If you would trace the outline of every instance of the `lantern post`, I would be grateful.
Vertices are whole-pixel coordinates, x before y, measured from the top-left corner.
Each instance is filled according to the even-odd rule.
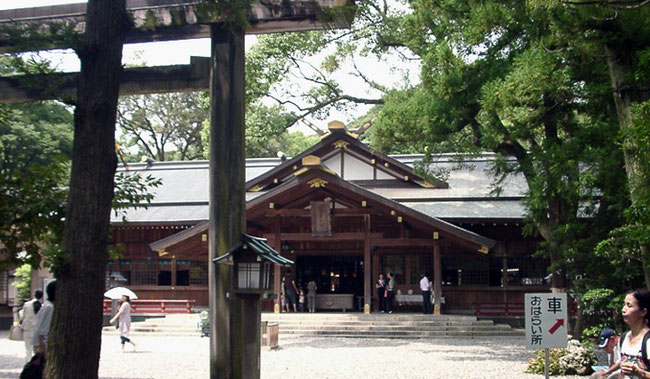
[[[261,296],[272,292],[273,274],[275,265],[287,267],[294,263],[290,260],[284,258],[266,243],[266,239],[243,234],[240,242],[225,254],[212,260],[216,264],[223,264],[230,265],[230,271],[232,295],[243,300],[242,330],[244,362],[242,374],[244,378],[260,379],[261,324]]]

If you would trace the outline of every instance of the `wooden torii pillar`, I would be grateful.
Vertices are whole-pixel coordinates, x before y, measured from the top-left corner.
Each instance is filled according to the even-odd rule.
[[[244,33],[263,33],[321,29],[325,27],[322,20],[328,19],[323,9],[353,5],[353,0],[279,1],[266,1],[252,4],[248,14],[250,25],[248,31],[238,26],[227,28],[217,12],[206,12],[202,7],[211,2],[192,0],[127,0],[127,7],[134,25],[125,43],[147,42],[211,37],[210,78],[210,162],[209,295],[211,323],[214,327],[210,342],[210,378],[259,378],[260,334],[258,306],[255,326],[244,325],[245,320],[252,321],[251,315],[244,315],[243,302],[231,295],[231,274],[227,266],[213,267],[212,259],[224,254],[239,241],[246,225],[245,212],[245,121]],[[70,39],[62,38],[57,31],[65,24],[81,34],[85,30],[85,3],[0,11],[0,26],[36,26],[49,37],[37,42],[38,50],[69,47]],[[20,78],[0,78],[0,87],[14,91],[0,98],[0,102],[39,100],[47,96],[37,89],[22,90]],[[185,86],[162,87],[154,80],[147,83],[138,82],[135,90],[123,83],[122,93],[172,92]],[[329,27],[348,27],[354,15],[350,9],[343,8],[341,14],[329,16]],[[13,36],[0,32],[0,52],[14,51],[18,49]],[[71,93],[70,88],[75,88],[74,75],[67,75],[66,84],[60,90],[61,96]],[[56,78],[44,76],[42,83],[52,82]],[[187,87],[195,88],[200,85],[187,83]],[[157,72],[158,78],[167,73]],[[183,78],[174,77],[182,82]]]

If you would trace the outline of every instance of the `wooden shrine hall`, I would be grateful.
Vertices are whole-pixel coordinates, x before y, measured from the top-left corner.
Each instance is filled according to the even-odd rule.
[[[264,309],[279,312],[282,280],[293,280],[306,291],[307,282],[314,280],[318,285],[317,308],[321,310],[353,310],[369,312],[378,304],[374,284],[380,273],[394,272],[397,283],[397,301],[404,304],[421,299],[419,283],[422,274],[427,273],[433,282],[436,312],[467,310],[476,301],[522,301],[524,292],[534,289],[545,291],[546,261],[530,257],[538,242],[521,237],[521,214],[502,215],[498,222],[485,223],[489,219],[473,212],[465,218],[436,217],[435,203],[449,207],[449,198],[435,199],[434,193],[442,192],[447,196],[454,186],[442,181],[430,181],[416,174],[411,167],[398,159],[373,152],[339,122],[331,122],[329,131],[315,146],[288,160],[247,159],[246,233],[265,238],[275,250],[296,263],[283,271],[278,266],[274,273],[274,297],[265,301]],[[107,285],[128,285],[144,298],[161,299],[194,299],[198,305],[207,305],[208,226],[207,215],[207,170],[204,162],[155,162],[121,168],[120,171],[150,175],[160,178],[163,184],[150,208],[129,211],[127,224],[114,220],[114,241],[121,245],[122,257],[109,263],[107,274]],[[508,196],[496,209],[519,210],[520,199]],[[485,209],[494,199],[467,199],[464,203],[478,202],[477,209]]]

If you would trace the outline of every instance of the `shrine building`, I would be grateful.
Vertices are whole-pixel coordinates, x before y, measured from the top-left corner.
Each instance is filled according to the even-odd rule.
[[[444,313],[469,313],[476,302],[523,302],[524,292],[547,292],[550,286],[545,282],[549,261],[533,256],[540,241],[536,237],[523,237],[524,197],[527,187],[523,178],[514,176],[506,184],[498,197],[491,194],[492,179],[488,170],[495,157],[492,153],[468,158],[460,168],[452,156],[442,156],[434,165],[436,169],[449,171],[445,181],[429,180],[415,173],[412,166],[422,155],[383,155],[372,150],[339,122],[333,122],[317,144],[295,157],[251,159],[246,160],[246,233],[263,238],[280,254],[296,263],[291,267],[274,271],[274,295],[264,301],[264,310],[278,312],[282,278],[293,280],[306,291],[307,282],[314,280],[318,286],[317,310],[375,311],[377,302],[374,284],[380,273],[393,272],[396,279],[396,299],[404,304],[420,295],[419,280],[425,272],[433,282],[433,292],[438,300],[436,311]],[[106,273],[107,286],[129,286],[142,299],[190,299],[200,306],[208,305],[208,195],[209,169],[207,160],[178,162],[146,162],[119,167],[117,173],[133,173],[162,179],[162,185],[152,191],[156,195],[148,209],[127,210],[125,216],[113,214],[113,242],[119,244],[120,258],[109,261]]]

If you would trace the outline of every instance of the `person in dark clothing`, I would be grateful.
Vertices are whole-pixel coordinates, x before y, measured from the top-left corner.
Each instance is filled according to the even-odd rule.
[[[389,314],[393,314],[393,309],[394,291],[396,282],[395,281],[394,274],[390,271],[387,276],[388,278],[387,291],[386,306]]]
[[[285,298],[286,309],[289,313],[292,305],[294,312],[298,313],[297,312],[297,295],[298,291],[295,282],[292,278],[286,278],[284,282],[285,290],[285,294],[286,300]]]
[[[383,274],[380,273],[377,281],[375,285],[377,291],[378,303],[378,308],[381,313],[384,313],[386,310],[386,300],[385,302],[386,296],[386,282],[384,278]]]

